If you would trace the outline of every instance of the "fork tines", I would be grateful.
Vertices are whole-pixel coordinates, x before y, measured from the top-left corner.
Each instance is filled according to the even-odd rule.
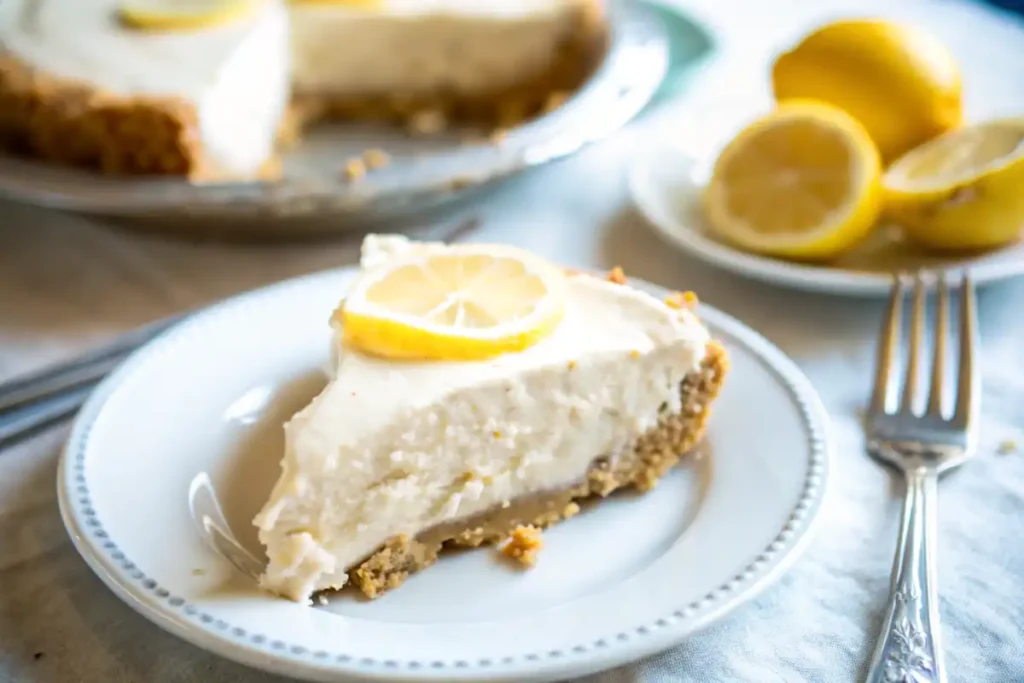
[[[951,287],[946,273],[919,273],[913,274],[899,273],[895,275],[887,314],[879,341],[875,383],[869,411],[875,415],[899,414],[908,416],[917,414],[921,368],[925,351],[927,302],[932,290],[936,290],[932,340],[932,363],[928,397],[924,412],[925,416],[945,420],[944,397],[948,389],[947,370],[947,350],[951,299],[959,297],[959,321],[957,335],[960,350],[954,364],[958,366],[955,407],[949,421],[963,430],[975,419],[980,396],[979,375],[975,368],[978,343],[976,300],[974,285],[969,274],[963,273],[957,286]],[[909,342],[902,384],[897,376],[903,324],[903,306],[908,290],[913,291],[909,327]]]

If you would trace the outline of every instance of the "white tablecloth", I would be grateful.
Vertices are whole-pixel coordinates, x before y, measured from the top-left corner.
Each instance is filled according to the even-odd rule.
[[[664,108],[571,160],[513,180],[497,194],[445,221],[450,226],[467,214],[484,221],[475,238],[517,243],[569,264],[624,267],[627,272],[671,287],[696,289],[704,300],[750,323],[794,357],[815,384],[832,415],[837,446],[833,488],[816,541],[796,567],[767,594],[671,652],[636,665],[588,679],[590,683],[854,681],[861,676],[885,604],[899,509],[900,481],[864,457],[856,415],[868,392],[873,340],[882,311],[881,302],[836,299],[771,288],[718,272],[668,249],[628,206],[622,168],[637,134],[670,111]],[[285,246],[194,245],[108,229],[91,221],[0,203],[0,380],[49,363],[145,322],[278,279],[353,262],[357,249],[351,241]],[[130,683],[281,681],[217,658],[161,632],[116,599],[76,555],[59,520],[54,489],[56,458],[65,430],[55,429],[0,455],[0,681]],[[980,457],[942,483],[939,563],[943,621],[951,682],[1024,682],[1024,452],[998,453],[1001,443],[1024,439],[1024,280],[987,289],[981,298],[985,419]],[[820,19],[846,13],[908,17],[932,27],[953,48],[964,67],[971,115],[1024,109],[1024,26],[962,2],[903,3],[710,1],[689,3],[717,32],[722,57],[692,93],[693,99],[762,86],[767,55]]]

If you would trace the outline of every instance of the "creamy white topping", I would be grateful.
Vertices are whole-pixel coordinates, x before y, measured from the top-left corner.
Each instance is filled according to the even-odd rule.
[[[274,0],[258,1],[250,15],[211,28],[176,31],[145,31],[126,27],[117,19],[117,0],[1,0],[0,5],[0,46],[22,61],[49,74],[64,78],[83,81],[114,94],[125,96],[163,96],[180,98],[195,105],[200,121],[200,134],[215,167],[227,173],[251,174],[269,157],[278,123],[289,96],[289,40],[287,11]]]
[[[396,362],[376,358],[339,346],[334,381],[286,425],[286,447],[281,478],[255,522],[271,559],[262,585],[298,601],[307,601],[314,590],[344,585],[348,569],[396,534],[414,535],[437,524],[471,516],[525,495],[566,487],[581,479],[596,456],[616,456],[656,424],[662,405],[675,412],[680,409],[679,383],[702,361],[709,334],[692,313],[673,309],[644,292],[586,275],[569,276],[567,316],[550,337],[524,351],[481,362]],[[439,249],[443,246],[410,243],[403,238],[367,238],[363,266],[376,266],[402,251]]]
[[[319,94],[377,94],[487,91],[526,78],[550,64],[558,47],[577,25],[580,0],[384,0],[368,7],[339,4],[297,4],[292,8],[293,56],[293,82],[296,92]]]

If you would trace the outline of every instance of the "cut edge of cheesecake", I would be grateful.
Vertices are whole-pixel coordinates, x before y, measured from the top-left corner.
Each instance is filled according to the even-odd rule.
[[[429,133],[444,129],[453,123],[488,127],[499,133],[557,108],[582,86],[593,73],[606,51],[610,37],[603,5],[599,0],[579,0],[573,27],[557,50],[557,55],[542,71],[526,73],[518,82],[491,90],[468,92],[439,91],[423,94],[390,93],[386,95],[297,95],[292,104],[298,130],[311,123],[322,120],[372,121],[389,121],[403,125],[415,133]]]
[[[272,153],[252,176],[226,172],[214,163],[201,138],[198,108],[187,99],[173,96],[132,96],[108,92],[88,82],[58,76],[33,66],[0,46],[0,148],[62,164],[97,170],[104,174],[182,176],[197,182],[240,180],[273,180],[281,176],[280,154]],[[304,96],[292,99],[281,118],[273,145],[279,151],[298,142],[307,126],[322,120],[385,121],[400,123],[417,132],[435,132],[455,123],[491,127],[497,134],[558,107],[590,77],[605,52],[608,41],[608,29],[600,0],[582,0],[577,26],[546,71],[526,75],[521,82],[490,92],[463,93],[440,92],[410,98],[402,95],[335,97]]]
[[[718,395],[728,370],[728,355],[720,343],[711,340],[699,369],[687,376],[680,386],[682,408],[678,413],[662,416],[657,425],[639,437],[628,451],[613,462],[603,455],[595,459],[583,481],[562,490],[531,495],[467,519],[446,523],[424,531],[413,538],[403,535],[392,537],[366,559],[348,569],[349,585],[371,599],[400,586],[411,575],[432,565],[446,548],[478,546],[503,542],[518,528],[531,526],[542,529],[575,515],[580,509],[579,503],[591,498],[607,496],[615,491],[632,487],[644,492],[652,489],[667,472],[693,451],[704,435],[712,404]],[[317,594],[329,594],[337,591],[325,588]]]
[[[11,54],[0,54],[0,140],[5,148],[65,164],[92,167],[106,173],[182,175],[199,180],[213,175],[207,164],[198,130],[198,116],[194,106],[184,99],[172,97],[128,97],[109,93],[88,83],[55,76],[27,64]],[[135,131],[145,130],[149,135],[139,136]]]
[[[268,158],[251,175],[227,172],[214,161],[201,140],[199,113],[194,104],[184,98],[169,96],[126,96],[114,94],[82,81],[54,76],[26,64],[10,54],[0,53],[0,148],[70,166],[91,168],[105,174],[183,176],[198,182],[250,180],[273,180],[280,176],[280,161],[275,154]],[[292,111],[286,111],[278,127],[278,138],[291,127]]]

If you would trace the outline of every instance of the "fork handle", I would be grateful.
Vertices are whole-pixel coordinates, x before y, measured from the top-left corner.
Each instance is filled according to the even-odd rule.
[[[873,655],[866,683],[946,683],[941,645],[935,560],[936,539],[937,469],[923,464],[906,471],[906,494],[896,555],[893,568],[891,594],[885,622]]]

